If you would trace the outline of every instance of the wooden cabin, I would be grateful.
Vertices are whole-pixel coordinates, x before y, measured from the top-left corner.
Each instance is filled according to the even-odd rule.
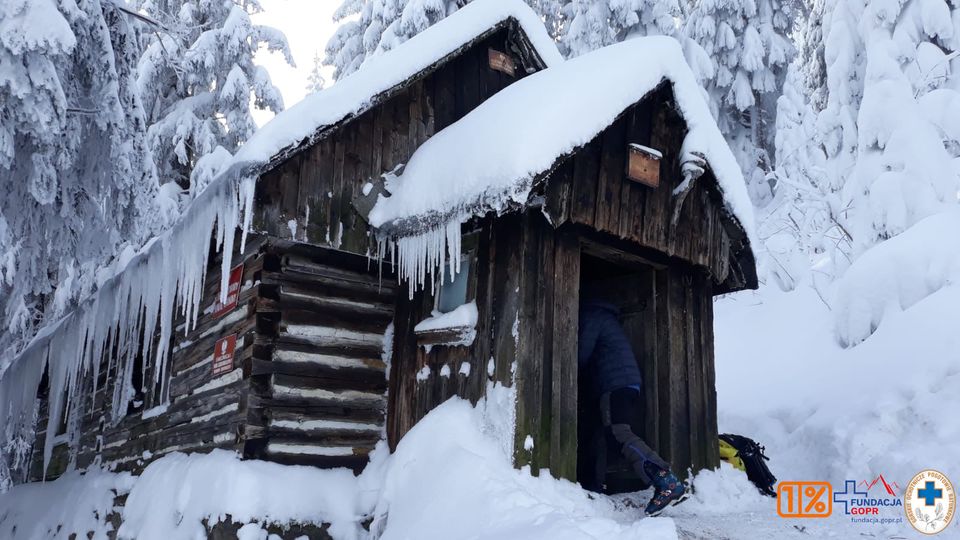
[[[425,270],[425,285],[411,287],[402,271],[381,256],[383,244],[422,234],[414,225],[372,227],[366,214],[394,181],[402,186],[412,157],[433,137],[484,112],[482,104],[543,71],[555,70],[563,63],[537,17],[520,2],[505,2],[501,11],[467,7],[311,99],[310,108],[291,108],[261,130],[249,147],[268,148],[270,159],[258,164],[253,229],[242,251],[235,244],[226,303],[221,302],[220,254],[211,255],[197,327],[190,328],[184,315],[176,318],[165,368],[140,360],[127,375],[135,392],[118,405],[118,368],[104,358],[96,386],[86,379],[77,388],[83,399],[51,399],[47,373],[39,382],[40,408],[29,468],[19,481],[56,477],[70,464],[82,469],[95,462],[119,470],[138,470],[167,453],[232,449],[247,458],[361,470],[375,444],[385,437],[392,448],[419,419],[452,395],[478,401],[495,382],[514,389],[516,397],[516,463],[575,480],[587,443],[583,427],[592,417],[576,365],[578,304],[583,290],[617,301],[644,374],[644,436],[679,472],[719,466],[711,302],[714,295],[757,286],[748,237],[707,157],[679,199],[674,190],[688,179],[682,147],[689,129],[675,96],[676,81],[665,79],[639,95],[588,141],[553,157],[553,164],[529,178],[525,198],[494,210],[478,205],[459,222],[460,272],[443,278],[435,266]],[[474,324],[422,325],[464,305],[475,306]],[[309,115],[343,100],[342,84],[358,105],[343,113]],[[610,464],[609,486],[630,485],[614,461]],[[421,66],[414,71],[383,76],[375,71],[392,65]],[[47,420],[53,403],[64,410],[55,426]],[[64,437],[72,424],[79,435],[74,442]],[[274,132],[288,138],[271,142]]]

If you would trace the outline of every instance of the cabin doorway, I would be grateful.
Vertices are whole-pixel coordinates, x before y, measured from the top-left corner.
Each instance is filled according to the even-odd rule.
[[[657,449],[655,437],[651,440],[656,424],[647,414],[647,403],[656,398],[656,379],[654,367],[656,317],[654,291],[655,267],[616,251],[585,244],[581,251],[580,292],[578,303],[590,299],[608,302],[619,308],[621,323],[630,341],[643,378],[643,393],[641,410],[636,411],[636,422],[631,428],[653,448]],[[609,494],[637,491],[646,488],[620,454],[616,443],[608,440],[602,425],[596,383],[587,369],[578,372],[578,435],[577,478],[585,488]]]

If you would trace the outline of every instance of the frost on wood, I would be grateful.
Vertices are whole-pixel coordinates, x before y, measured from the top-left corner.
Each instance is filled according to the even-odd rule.
[[[116,380],[126,383],[115,385],[110,418],[114,423],[121,419],[132,396],[132,366],[138,355],[142,355],[144,366],[154,366],[152,384],[166,383],[165,368],[175,312],[185,316],[187,332],[194,327],[201,310],[200,304],[208,261],[211,233],[223,255],[221,270],[221,301],[225,301],[237,227],[242,229],[241,248],[242,253],[252,217],[255,176],[249,174],[249,165],[239,164],[207,188],[177,223],[167,232],[150,242],[96,292],[60,321],[43,329],[17,357],[5,357],[0,369],[0,418],[4,419],[4,433],[32,437],[38,385],[46,368],[49,379],[49,425],[59,425],[64,409],[72,419],[84,400],[78,392],[85,376],[87,383],[95,387],[104,354],[109,358],[108,368],[117,370]],[[51,456],[56,429],[47,429],[44,450],[44,471]],[[73,422],[67,429],[72,452],[79,434]],[[14,463],[19,459],[4,448],[1,462]],[[155,350],[151,337],[160,334]]]
[[[414,329],[415,332],[456,328],[475,328],[478,317],[478,312],[475,300],[457,307],[452,311],[445,313],[434,311],[430,318],[425,319],[416,325]]]

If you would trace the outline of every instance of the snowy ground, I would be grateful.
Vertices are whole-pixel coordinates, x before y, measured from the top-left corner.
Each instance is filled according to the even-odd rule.
[[[100,539],[111,526],[91,515],[105,516],[111,491],[129,493],[120,538],[193,539],[203,519],[218,520],[228,513],[243,521],[331,521],[335,538],[354,539],[369,535],[358,523],[361,516],[373,516],[372,535],[385,539],[575,539],[920,538],[906,523],[890,525],[852,523],[842,514],[819,520],[779,519],[774,500],[760,496],[744,476],[728,466],[696,477],[694,498],[659,518],[640,519],[649,493],[610,498],[589,495],[572,483],[511,468],[509,458],[511,392],[500,387],[477,409],[461,401],[448,401],[415,426],[392,456],[378,450],[370,467],[357,479],[347,472],[239,461],[229,453],[166,457],[151,465],[139,478],[99,472],[82,477],[71,475],[45,486],[22,486],[0,497],[0,538],[66,538],[68,528],[96,530]],[[835,346],[832,314],[811,288],[784,294],[769,288],[722,298],[716,308],[718,386],[721,431],[746,434],[766,445],[772,471],[782,480],[827,480],[838,486],[845,480],[872,479],[879,474],[902,487],[921,468],[936,468],[960,481],[960,422],[948,413],[960,409],[960,334],[955,329],[960,309],[960,287],[950,285],[902,312],[889,313],[875,334],[853,350]],[[267,539],[267,532],[255,524],[244,529],[245,538]],[[936,538],[960,538],[960,528],[956,523]],[[54,533],[58,521],[68,526]]]

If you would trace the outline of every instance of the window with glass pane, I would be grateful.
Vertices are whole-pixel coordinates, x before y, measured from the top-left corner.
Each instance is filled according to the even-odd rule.
[[[467,301],[467,285],[469,281],[470,263],[472,257],[466,256],[461,259],[460,272],[451,276],[449,270],[445,273],[443,282],[440,287],[437,304],[437,310],[442,313],[447,313],[466,303]]]

